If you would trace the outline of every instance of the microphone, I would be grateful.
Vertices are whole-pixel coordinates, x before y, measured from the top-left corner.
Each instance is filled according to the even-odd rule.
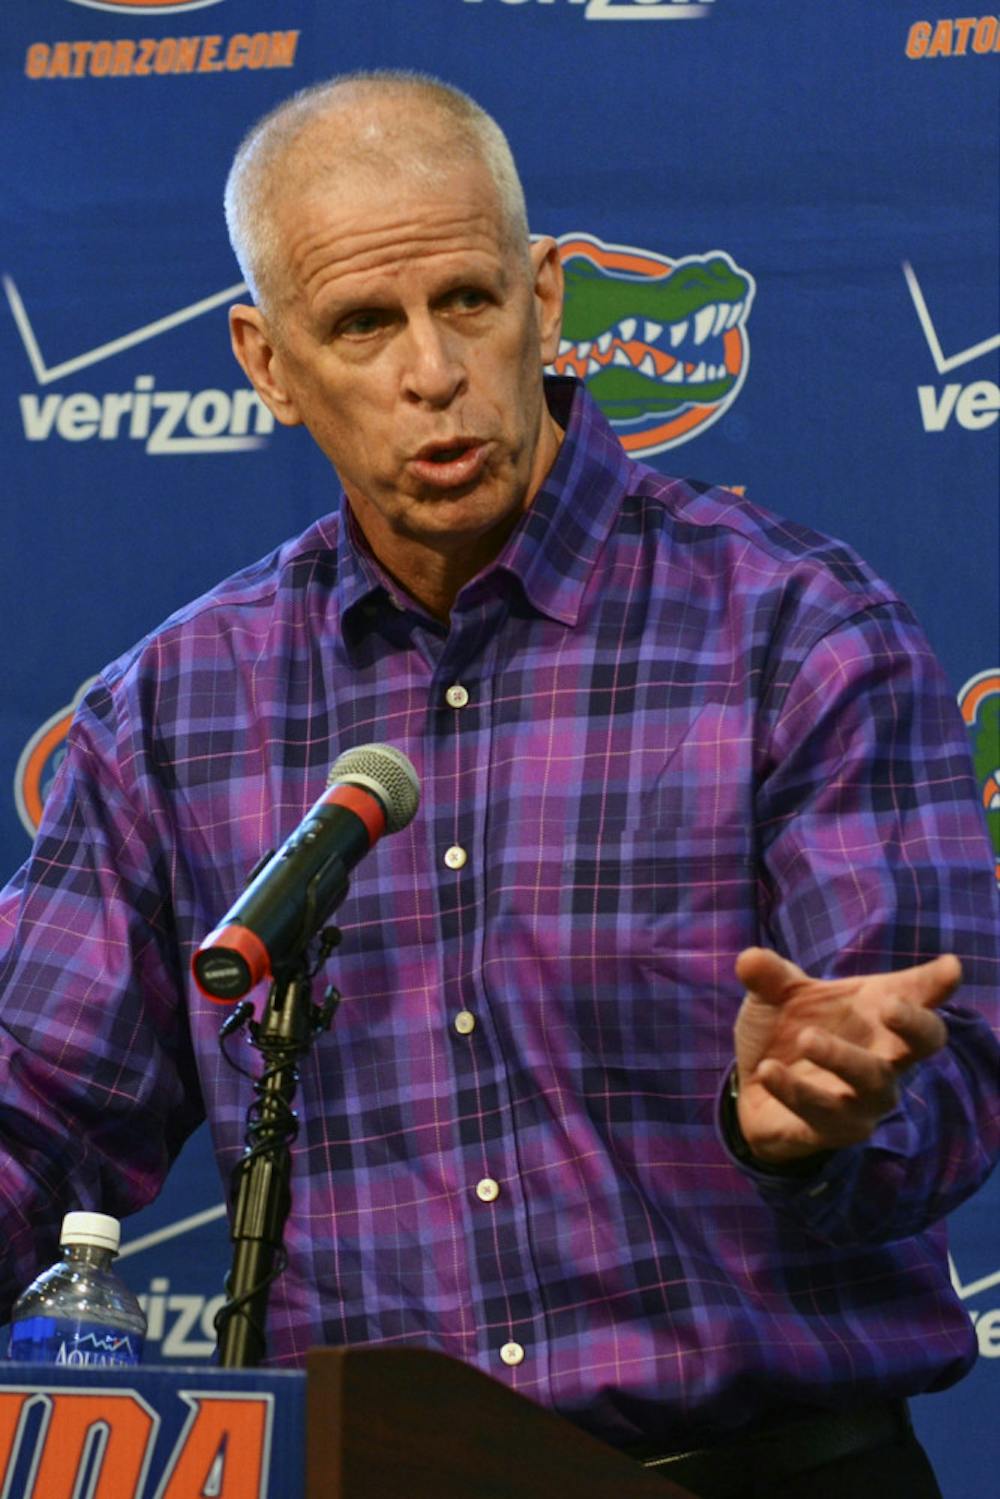
[[[389,745],[371,744],[348,749],[329,770],[326,790],[277,852],[272,855],[220,923],[202,942],[191,959],[195,984],[206,997],[223,1003],[237,999],[297,955],[348,893],[348,874],[384,832],[395,832],[407,826],[417,811],[420,793],[417,775],[407,756]]]

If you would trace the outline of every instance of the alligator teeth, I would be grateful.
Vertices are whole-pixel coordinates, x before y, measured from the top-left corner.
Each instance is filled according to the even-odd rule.
[[[711,332],[715,321],[715,304],[710,304],[702,308],[695,316],[695,326],[694,337],[696,345],[700,345]]]
[[[706,367],[703,360],[696,367],[691,374],[690,379],[690,383],[703,383],[706,377]]]
[[[671,325],[670,330],[670,334],[671,346],[676,348],[685,337],[688,330],[688,321],[685,320],[679,323]]]
[[[637,320],[633,318],[628,318],[619,323],[619,333],[621,338],[625,341],[629,341],[633,338],[637,328]]]
[[[620,346],[615,348],[613,357],[612,364],[624,366],[628,368],[633,368],[632,362]]]
[[[672,368],[665,377],[665,381],[669,383],[682,383],[684,378],[684,372],[683,365],[680,361],[676,361]]]
[[[727,325],[727,330],[731,328],[738,322],[743,311],[743,304],[740,302],[734,304],[728,318]]]
[[[717,307],[714,325],[712,329],[712,335],[717,337],[723,330],[730,312],[732,304],[720,303]]]
[[[639,369],[644,375],[655,377],[657,373],[655,364],[652,358],[651,354],[647,353],[640,362]]]
[[[597,341],[597,347],[600,353],[606,353],[612,342],[613,334],[609,331],[601,334]]]
[[[565,355],[575,348],[575,345],[569,340],[562,338],[559,343],[558,354],[560,356]]]
[[[577,355],[582,359],[588,358],[592,347],[592,341],[579,342],[576,348]]]
[[[601,365],[593,358],[589,358],[588,361],[585,373],[585,377],[588,377],[600,371]]]
[[[656,342],[663,330],[663,325],[651,320],[645,320],[644,327],[643,337],[646,342],[651,344]]]

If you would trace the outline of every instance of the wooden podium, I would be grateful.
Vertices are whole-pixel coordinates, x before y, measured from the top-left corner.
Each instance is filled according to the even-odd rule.
[[[659,1473],[649,1471],[560,1418],[467,1365],[435,1352],[417,1349],[313,1349],[307,1357],[306,1499],[485,1499],[696,1499]]]
[[[376,1499],[618,1499],[690,1499],[694,1496],[472,1368],[429,1350],[362,1348],[310,1352],[306,1371],[226,1370],[211,1366],[80,1367],[0,1363],[0,1495],[13,1499],[166,1499]]]

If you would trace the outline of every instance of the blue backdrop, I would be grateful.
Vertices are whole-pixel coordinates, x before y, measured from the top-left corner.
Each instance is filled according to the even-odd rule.
[[[291,90],[352,67],[399,66],[427,69],[467,89],[504,123],[523,172],[533,229],[558,236],[573,280],[561,366],[584,374],[600,398],[603,350],[586,337],[586,300],[596,283],[678,276],[655,309],[629,328],[639,373],[656,373],[620,432],[626,447],[666,471],[723,482],[792,517],[846,538],[901,590],[920,614],[963,706],[1000,861],[1000,643],[998,639],[998,380],[997,114],[1000,26],[996,13],[950,17],[930,0],[702,0],[109,0],[5,0],[3,33],[0,360],[6,376],[0,402],[6,496],[2,511],[0,774],[0,864],[9,873],[22,861],[76,693],[92,674],[180,604],[330,509],[333,477],[301,431],[275,430],[228,354],[225,308],[240,289],[218,206],[231,151],[251,121]],[[228,1257],[218,1180],[201,1136],[190,1144],[158,1203],[128,1224],[124,1273],[149,1300],[151,1353],[168,1360],[209,1356],[212,1312]],[[979,1499],[995,1490],[1000,1438],[994,1413],[1000,1386],[1000,1183],[996,1179],[953,1220],[954,1277],[980,1335],[981,1362],[956,1392],[917,1402],[916,1417],[952,1499]]]

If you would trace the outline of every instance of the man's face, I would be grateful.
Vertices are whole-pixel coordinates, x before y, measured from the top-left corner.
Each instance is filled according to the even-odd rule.
[[[556,357],[561,309],[561,277],[556,247],[550,239],[531,246],[529,266],[506,242],[497,192],[483,165],[460,161],[433,182],[393,171],[380,183],[369,173],[347,171],[332,188],[280,209],[278,227],[287,265],[288,293],[276,339],[257,314],[257,353],[248,355],[236,308],[233,323],[237,356],[280,421],[305,424],[339,473],[357,518],[376,553],[391,567],[401,544],[447,552],[502,541],[550,468],[558,442],[542,393],[542,365]]]

